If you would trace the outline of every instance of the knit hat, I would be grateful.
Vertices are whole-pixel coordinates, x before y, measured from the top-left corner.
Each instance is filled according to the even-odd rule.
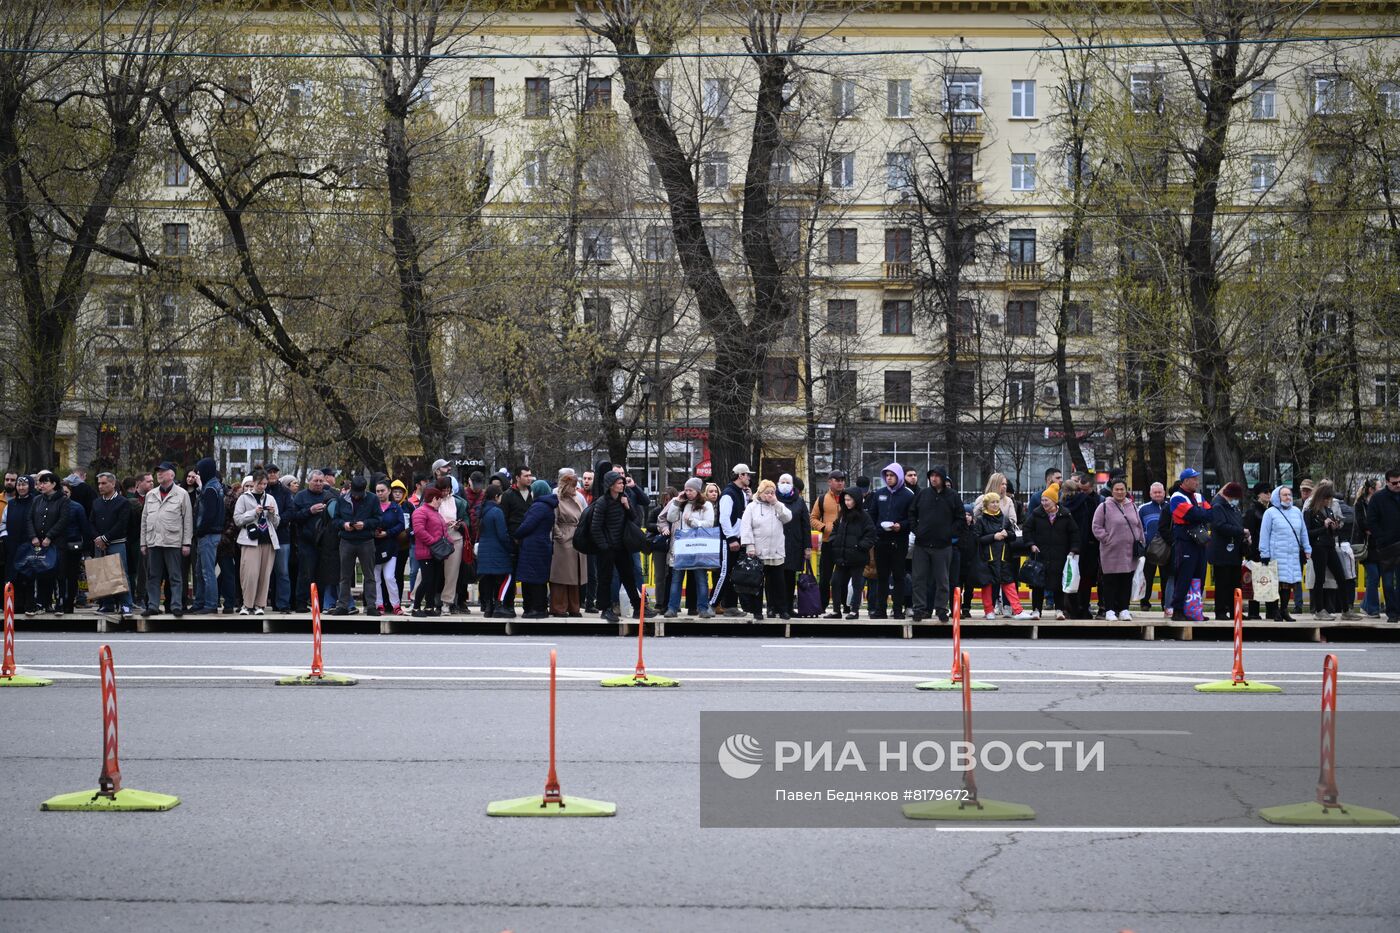
[[[757,494],[762,495],[768,492],[776,492],[776,485],[770,480],[764,479],[758,484]]]
[[[1042,494],[1042,498],[1048,498],[1058,504],[1060,496],[1060,484],[1056,483],[1049,486]]]
[[[1254,484],[1251,488],[1251,495],[1256,497],[1260,494],[1270,494],[1272,491],[1270,484],[1261,481]]]
[[[552,490],[548,482],[542,479],[537,479],[531,484],[530,488],[531,496],[536,498],[550,494]]]
[[[994,492],[985,494],[979,499],[984,513],[996,514],[1000,514],[1001,508],[1001,497],[999,493]]]
[[[704,481],[697,477],[692,477],[686,481],[684,485],[686,489],[692,489],[698,493],[703,493]]]

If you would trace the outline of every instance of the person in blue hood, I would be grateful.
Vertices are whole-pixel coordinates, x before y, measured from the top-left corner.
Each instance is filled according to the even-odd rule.
[[[1265,511],[1261,525],[1259,551],[1261,562],[1266,565],[1276,563],[1280,602],[1268,604],[1269,618],[1279,621],[1294,621],[1287,611],[1293,588],[1303,582],[1303,562],[1311,556],[1312,549],[1302,511],[1294,506],[1292,489],[1283,484],[1272,492],[1270,508]]]
[[[914,496],[904,483],[904,470],[898,462],[891,462],[882,471],[883,485],[868,496],[865,503],[878,535],[875,547],[876,576],[870,598],[869,615],[871,619],[886,619],[886,602],[892,595],[894,619],[904,619],[904,588],[902,584],[906,557],[908,549],[909,515]]]
[[[202,483],[195,502],[195,522],[194,535],[197,558],[195,566],[195,602],[191,611],[197,614],[217,614],[219,605],[219,595],[216,571],[218,560],[218,547],[226,526],[225,490],[221,483],[216,461],[207,457],[196,462],[196,470]]]

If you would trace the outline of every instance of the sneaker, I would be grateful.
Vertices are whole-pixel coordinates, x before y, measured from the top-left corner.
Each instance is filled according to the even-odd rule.
[[[265,610],[261,607],[259,607],[254,610],[254,616],[261,616],[265,615]]]
[[[239,614],[244,616],[251,615],[251,611],[249,607],[245,606],[239,609]]]
[[[1019,620],[1030,620],[1038,617],[1030,610],[1024,609],[1013,617]]]
[[[949,622],[949,615],[947,611],[941,609],[937,611],[936,616],[939,622],[945,624]]]
[[[1334,619],[1333,615],[1329,612],[1323,610],[1315,613],[1314,616],[1315,620],[1322,621],[1330,621]]]
[[[1055,616],[1055,620],[1059,621],[1063,621],[1067,619],[1065,612],[1061,610],[1057,610]]]
[[[413,617],[421,618],[429,615],[428,611],[421,609],[413,609],[410,614]]]
[[[398,616],[402,616],[405,614],[402,605],[393,607],[393,615]]]
[[[844,618],[849,621],[853,621],[858,620],[859,616],[859,611],[853,611],[848,613]]]
[[[1133,618],[1131,614],[1127,609],[1119,613],[1119,621],[1132,621]]]
[[[335,616],[346,616],[356,614],[359,610],[344,608],[338,606],[331,610],[329,614]]]
[[[1381,619],[1382,616],[1379,610],[1374,611],[1366,611],[1365,614],[1366,618],[1373,619]]]
[[[1029,618],[1036,620],[1039,620],[1041,617],[1041,612],[1037,610],[1030,610],[1031,614]]]
[[[842,612],[838,610],[835,610],[824,615],[823,618],[828,619],[841,619],[844,617]]]
[[[997,613],[994,609],[983,612],[983,618],[987,620],[997,619]]]
[[[128,605],[124,606],[120,609],[120,614],[124,616],[132,615],[134,611],[132,606]]]
[[[667,610],[664,614],[664,618],[671,619],[678,617],[678,612],[674,610]]]
[[[381,611],[378,609],[367,611],[365,614],[369,617],[378,617],[381,615]]]
[[[714,618],[714,614],[710,609],[705,609],[700,611],[698,617],[701,619],[710,619]]]
[[[1360,615],[1350,609],[1342,611],[1340,618],[1347,621],[1357,621],[1361,619]]]
[[[383,604],[377,604],[375,608],[377,612],[383,612],[384,608]]]
[[[1118,615],[1116,611],[1111,610],[1106,613],[1105,617],[1107,621],[1118,621]]]
[[[740,618],[746,615],[741,609],[735,608],[732,608],[724,610],[723,615],[730,618]]]

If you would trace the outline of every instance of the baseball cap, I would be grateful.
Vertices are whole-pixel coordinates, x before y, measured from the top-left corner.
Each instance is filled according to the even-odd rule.
[[[848,477],[846,471],[839,469],[834,469],[828,473],[829,478],[834,479],[844,480]]]
[[[1193,468],[1188,467],[1179,474],[1178,481],[1183,481],[1190,478],[1200,477],[1202,474]]]
[[[741,463],[733,466],[732,473],[736,476],[746,474],[751,474],[752,472],[746,464]]]
[[[162,461],[157,468],[158,471],[176,471],[176,466],[169,461]]]
[[[443,467],[449,466],[448,460],[442,459],[436,459],[432,465],[432,471],[435,472]]]

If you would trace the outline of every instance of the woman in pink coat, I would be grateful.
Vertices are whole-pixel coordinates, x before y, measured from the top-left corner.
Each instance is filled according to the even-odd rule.
[[[413,529],[414,555],[419,562],[421,576],[414,594],[414,607],[411,614],[416,617],[437,616],[441,615],[441,594],[443,583],[443,562],[432,556],[431,545],[447,535],[446,525],[439,511],[441,491],[430,486],[424,489],[421,504],[412,512],[411,521]]]
[[[1102,502],[1095,511],[1092,521],[1092,532],[1100,544],[1100,559],[1102,578],[1100,601],[1108,620],[1131,620],[1129,609],[1132,581],[1140,551],[1145,549],[1145,537],[1137,509],[1127,498],[1126,480],[1116,477],[1110,484],[1110,497]]]

